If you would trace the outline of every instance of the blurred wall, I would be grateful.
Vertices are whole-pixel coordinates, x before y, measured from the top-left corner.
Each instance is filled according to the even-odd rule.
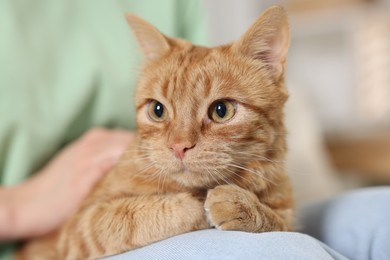
[[[390,18],[390,1],[370,0],[334,0],[330,1],[320,0],[292,0],[288,1],[268,0],[204,0],[210,22],[211,39],[213,45],[230,42],[238,38],[264,9],[273,4],[282,4],[288,9],[290,20],[292,39],[287,68],[287,81],[305,90],[322,127],[326,133],[356,131],[356,129],[385,128],[390,127],[390,94],[390,79],[388,75],[390,70],[390,22],[386,24]]]

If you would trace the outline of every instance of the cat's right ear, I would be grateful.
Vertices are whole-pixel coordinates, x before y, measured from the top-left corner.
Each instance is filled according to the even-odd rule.
[[[126,14],[126,18],[128,23],[132,29],[143,52],[145,56],[148,60],[155,60],[160,58],[166,54],[170,51],[170,46],[168,38],[161,33],[161,32],[148,22],[137,16],[129,13],[130,14]]]
[[[270,74],[275,80],[279,80],[283,76],[284,72],[287,53],[290,41],[290,35],[286,11],[280,6],[274,6],[267,9],[254,23],[243,36],[243,37],[233,44],[232,49],[251,59],[262,61],[269,70]]]

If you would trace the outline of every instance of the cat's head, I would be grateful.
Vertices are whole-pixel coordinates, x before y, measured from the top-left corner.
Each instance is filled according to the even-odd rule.
[[[229,180],[245,169],[254,161],[267,162],[278,159],[283,159],[285,148],[283,118],[283,106],[287,98],[287,94],[284,84],[284,72],[286,56],[289,44],[289,30],[285,11],[280,7],[271,7],[263,13],[239,40],[231,44],[213,48],[208,48],[196,46],[185,40],[169,38],[161,33],[149,23],[134,15],[127,15],[127,20],[134,32],[146,59],[140,78],[136,95],[137,123],[141,141],[139,149],[148,165],[165,176],[162,178],[172,178],[186,186],[210,186]]]

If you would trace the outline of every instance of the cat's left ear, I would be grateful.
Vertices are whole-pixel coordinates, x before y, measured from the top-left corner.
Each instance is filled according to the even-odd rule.
[[[273,78],[278,81],[284,74],[285,63],[290,41],[290,35],[286,11],[281,6],[274,6],[269,8],[261,15],[241,38],[232,45],[232,49],[254,60],[261,60],[269,69]]]
[[[132,29],[145,56],[149,60],[154,60],[158,59],[162,57],[170,51],[170,46],[168,38],[152,25],[146,21],[139,17],[133,14],[126,14],[126,18],[128,23]]]

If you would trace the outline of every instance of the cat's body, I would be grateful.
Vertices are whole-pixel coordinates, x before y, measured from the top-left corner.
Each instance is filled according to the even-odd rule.
[[[279,7],[273,7],[264,13],[241,39],[233,44],[210,49],[193,45],[187,41],[167,38],[146,22],[134,16],[127,16],[147,59],[138,86],[136,100],[138,131],[135,139],[118,164],[93,190],[76,214],[67,221],[63,228],[49,238],[30,242],[19,254],[19,258],[41,258],[46,254],[48,259],[84,259],[120,253],[186,232],[214,227],[223,230],[240,230],[250,232],[285,231],[291,230],[293,202],[289,180],[284,172],[284,159],[286,148],[283,120],[283,106],[287,98],[284,82],[284,65],[289,39],[285,12]]]

